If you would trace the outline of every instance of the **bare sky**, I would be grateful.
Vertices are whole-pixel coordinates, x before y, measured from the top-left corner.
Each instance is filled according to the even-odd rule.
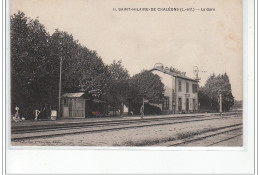
[[[10,13],[13,14],[19,10],[24,12],[27,16],[33,18],[39,17],[39,21],[46,27],[48,32],[52,34],[56,28],[70,33],[82,44],[92,50],[96,50],[106,64],[110,64],[114,60],[122,60],[124,65],[129,71],[131,75],[138,73],[144,69],[149,69],[153,68],[154,64],[160,62],[169,67],[173,66],[178,69],[187,73],[188,76],[193,77],[193,67],[198,66],[200,71],[201,85],[203,85],[209,75],[213,73],[217,74],[227,72],[230,78],[232,87],[232,92],[237,100],[242,100],[242,0],[10,0]],[[159,11],[152,12],[136,11],[113,11],[113,8],[157,8],[169,8],[193,8],[197,9],[206,8],[215,8],[215,11],[201,11],[187,12]],[[201,71],[208,71],[204,73]]]

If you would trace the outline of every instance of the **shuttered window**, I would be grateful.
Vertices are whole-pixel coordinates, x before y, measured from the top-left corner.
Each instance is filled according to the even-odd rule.
[[[189,83],[187,81],[186,86],[186,93],[190,92],[189,91]]]
[[[179,80],[178,83],[178,90],[181,91],[182,90],[181,85],[181,80]]]
[[[163,108],[163,110],[168,110],[169,108],[169,97],[164,97]]]
[[[198,91],[198,85],[196,84],[192,84],[192,91],[193,93],[197,93]]]

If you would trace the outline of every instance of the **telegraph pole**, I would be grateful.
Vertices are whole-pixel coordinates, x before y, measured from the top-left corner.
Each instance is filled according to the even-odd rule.
[[[220,111],[220,119],[222,119],[222,94],[219,95],[219,99],[220,109],[219,108]]]
[[[59,84],[59,105],[58,114],[58,118],[60,118],[61,114],[60,116],[61,112],[61,80],[62,66],[62,57],[60,57],[60,69]]]
[[[143,95],[143,113],[144,111],[144,93]]]

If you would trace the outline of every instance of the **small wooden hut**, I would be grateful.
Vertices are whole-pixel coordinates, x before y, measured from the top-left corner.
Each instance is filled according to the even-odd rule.
[[[84,92],[79,92],[75,93],[66,93],[62,95],[61,100],[61,111],[62,117],[67,118],[69,117],[74,118],[85,118],[85,103]]]
[[[99,100],[100,93],[99,93],[95,90],[90,90],[86,96],[84,92],[68,93],[63,94],[61,98],[61,111],[62,117],[67,118],[84,118],[94,116],[106,116],[107,114],[107,106],[106,102],[100,99]]]

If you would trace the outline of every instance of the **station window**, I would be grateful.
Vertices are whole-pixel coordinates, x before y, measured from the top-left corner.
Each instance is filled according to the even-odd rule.
[[[186,86],[186,91],[188,94],[189,90],[189,83],[187,81]]]
[[[179,80],[178,83],[178,88],[180,92],[182,90],[181,85],[181,80]]]
[[[163,108],[164,110],[168,110],[169,108],[169,97],[164,97]]]
[[[192,89],[193,93],[197,93],[198,91],[198,85],[196,84],[192,84]]]

